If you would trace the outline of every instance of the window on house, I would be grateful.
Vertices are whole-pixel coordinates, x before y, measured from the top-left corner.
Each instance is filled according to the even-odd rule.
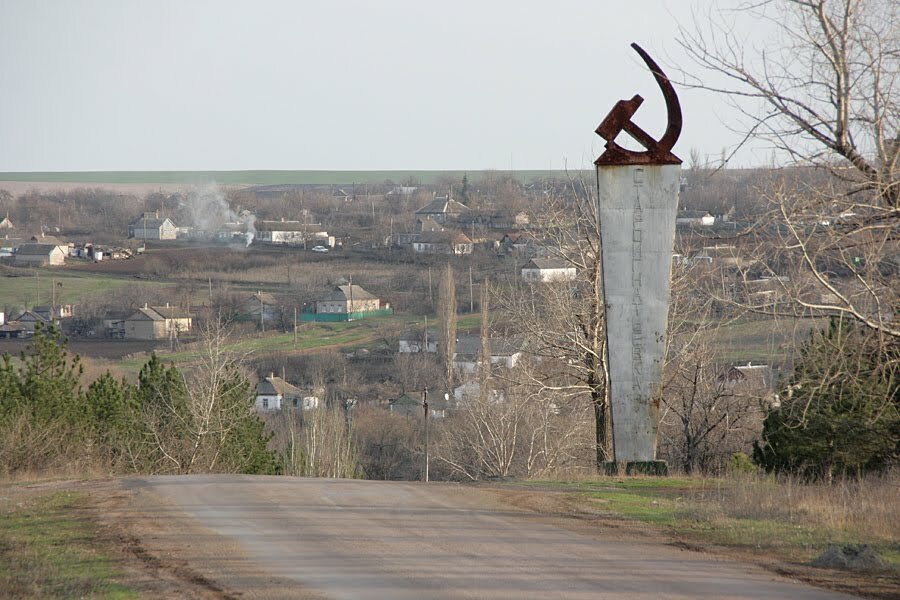
[[[299,405],[299,400],[298,398],[294,398],[292,403],[294,408],[297,408]]]
[[[262,401],[262,408],[264,409],[268,409],[269,407],[269,400],[266,398],[265,397]]]

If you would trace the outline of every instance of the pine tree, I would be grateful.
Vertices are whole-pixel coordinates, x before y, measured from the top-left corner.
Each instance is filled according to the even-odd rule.
[[[834,318],[826,331],[815,334],[804,346],[790,378],[784,387],[785,393],[780,405],[772,408],[765,419],[761,442],[754,445],[754,461],[770,472],[796,472],[806,477],[830,479],[836,475],[882,470],[896,463],[900,455],[900,385],[898,385],[900,346],[896,340],[879,340],[878,335]]]
[[[67,342],[56,326],[51,325],[45,329],[38,323],[32,341],[21,355],[22,364],[18,375],[22,407],[38,420],[46,422],[58,419],[72,423],[79,418],[81,400],[80,379],[83,371],[79,355],[71,356],[67,350]]]

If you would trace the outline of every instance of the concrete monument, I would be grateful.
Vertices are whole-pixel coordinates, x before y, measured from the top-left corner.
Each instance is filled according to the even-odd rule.
[[[668,126],[663,136],[657,141],[635,124],[631,118],[644,100],[641,96],[619,101],[595,132],[606,140],[605,151],[596,161],[603,276],[614,453],[616,463],[626,465],[626,472],[666,473],[665,463],[656,460],[656,443],[659,414],[659,392],[666,339],[670,276],[680,178],[680,160],[671,151],[680,134],[682,121],[680,106],[671,83],[656,63],[636,44],[631,44],[648,66],[664,95],[668,111]],[[644,147],[643,151],[627,150],[614,141],[624,131]]]

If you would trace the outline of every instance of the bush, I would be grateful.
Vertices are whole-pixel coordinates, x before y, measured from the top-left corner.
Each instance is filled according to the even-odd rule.
[[[847,322],[834,319],[826,331],[815,334],[803,348],[792,375],[784,387],[785,392],[781,404],[770,409],[764,422],[761,443],[754,443],[753,460],[768,472],[796,472],[806,478],[828,480],[834,475],[882,471],[895,464],[900,453],[900,412],[898,406],[900,342],[893,340],[886,341]]]

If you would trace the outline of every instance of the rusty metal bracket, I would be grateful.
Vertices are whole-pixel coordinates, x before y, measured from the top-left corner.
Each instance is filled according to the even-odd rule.
[[[605,151],[593,162],[597,166],[668,164],[681,164],[682,160],[670,152],[681,134],[682,122],[681,107],[674,89],[668,78],[650,56],[635,42],[630,45],[639,54],[651,71],[662,92],[666,104],[668,117],[666,131],[660,139],[656,140],[632,121],[632,117],[643,102],[641,95],[635,95],[629,100],[619,100],[597,128],[596,133],[606,140]],[[635,151],[625,149],[614,141],[623,130],[647,150]]]

